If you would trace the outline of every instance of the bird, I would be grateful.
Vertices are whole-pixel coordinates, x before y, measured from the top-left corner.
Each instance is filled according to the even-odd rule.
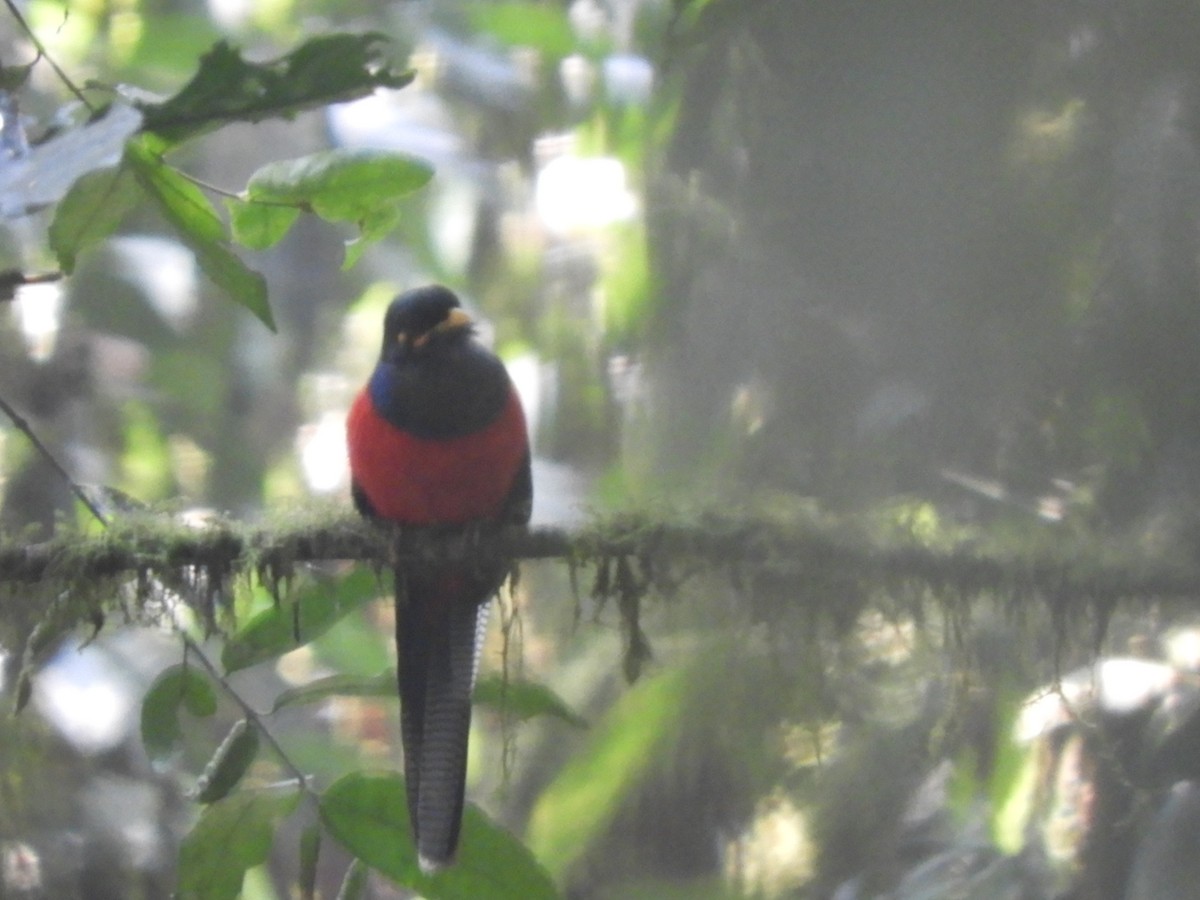
[[[403,292],[390,303],[384,319],[382,347],[377,365],[352,404],[346,423],[353,503],[363,516],[405,526],[462,526],[467,530],[487,524],[527,524],[532,506],[531,455],[525,416],[518,394],[501,360],[476,340],[473,322],[452,290],[436,284]],[[397,566],[395,603],[402,746],[409,818],[420,867],[426,873],[438,872],[455,861],[463,812],[471,699],[489,602],[510,568],[505,560]]]

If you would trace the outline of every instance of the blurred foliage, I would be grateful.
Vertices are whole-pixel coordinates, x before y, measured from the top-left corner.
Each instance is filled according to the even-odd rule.
[[[608,826],[631,786],[645,778],[647,769],[661,756],[663,746],[677,743],[680,718],[686,706],[686,668],[661,672],[635,686],[610,710],[585,749],[578,751],[542,794],[530,820],[530,847],[554,877],[562,880],[570,868]]]
[[[300,798],[294,790],[276,790],[241,792],[207,807],[190,833],[181,844],[179,896],[190,898],[212,898],[216,900],[235,900],[241,894],[242,880],[247,870],[266,861],[272,844],[276,822],[294,809]]]
[[[173,500],[182,521],[209,507],[251,519],[270,504],[339,493],[340,416],[374,354],[380,308],[398,287],[437,278],[480,306],[535,401],[540,503],[712,509],[777,524],[815,510],[840,538],[723,570],[658,564],[654,553],[574,556],[571,571],[530,566],[505,629],[501,671],[480,681],[471,781],[490,814],[469,810],[463,868],[428,881],[414,867],[391,757],[395,729],[388,613],[377,574],[281,566],[243,582],[202,563],[164,580],[15,590],[4,617],[5,691],[33,704],[18,725],[38,748],[36,667],[76,624],[126,616],[210,636],[220,667],[173,655],[144,674],[139,779],[211,800],[202,813],[161,813],[148,829],[187,836],[178,862],[145,864],[112,834],[92,828],[83,858],[120,862],[58,872],[74,792],[97,791],[95,780],[64,778],[61,797],[8,736],[0,852],[6,874],[35,850],[58,897],[113,883],[112,896],[154,895],[172,877],[184,897],[283,896],[294,887],[383,893],[358,859],[425,896],[955,896],[1166,896],[1158,886],[1194,884],[1162,835],[1185,830],[1192,795],[1163,785],[1194,777],[1194,736],[1185,609],[1126,590],[1145,573],[1193,569],[1200,448],[1196,411],[1200,211],[1200,6],[1190,2],[857,5],[749,0],[335,2],[70,4],[38,0],[26,12],[48,54],[78,85],[65,86],[11,21],[0,35],[5,107],[0,135],[0,267],[15,298],[0,337],[4,392],[82,483],[118,486],[139,502]],[[69,489],[11,429],[2,448],[6,533],[40,541],[81,517]],[[1125,695],[1082,663],[1151,656],[1121,670]],[[228,675],[271,714],[250,716],[221,684]],[[289,760],[310,777],[303,791],[274,789]],[[1035,727],[1025,712],[1060,694],[1068,699]],[[719,520],[685,512],[699,530],[722,536]],[[52,765],[93,762],[65,746]],[[528,672],[509,669],[520,635]],[[337,842],[316,839],[317,811]]]
[[[461,855],[454,866],[432,876],[422,874],[418,868],[416,851],[408,831],[404,781],[397,776],[354,773],[332,784],[321,797],[321,818],[334,836],[364,861],[401,883],[419,890],[424,897],[460,900],[482,896],[538,900],[559,896],[552,883],[524,846],[502,829],[490,823],[477,808],[469,808],[464,815]]]

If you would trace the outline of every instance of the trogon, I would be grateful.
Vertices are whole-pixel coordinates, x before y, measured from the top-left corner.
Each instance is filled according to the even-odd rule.
[[[530,517],[532,493],[528,434],[519,398],[502,362],[473,339],[472,321],[450,289],[430,285],[403,293],[390,304],[384,322],[382,351],[372,375],[352,405],[346,426],[354,503],[362,515],[410,526],[526,523]],[[422,870],[435,871],[454,861],[462,818],[472,692],[488,603],[508,569],[503,560],[477,563],[407,565],[396,573],[396,632],[402,739],[409,816]]]

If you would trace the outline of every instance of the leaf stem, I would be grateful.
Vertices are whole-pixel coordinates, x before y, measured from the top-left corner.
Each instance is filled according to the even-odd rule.
[[[233,199],[242,199],[238,193],[206,181],[183,170],[175,169],[181,176],[198,187],[222,197]]]
[[[96,108],[87,98],[81,90],[47,52],[45,47],[15,4],[14,0],[4,0],[5,6],[21,28],[27,35],[33,44],[39,56],[46,60],[55,73],[73,95],[92,113],[97,112]]]
[[[189,181],[196,186],[215,195],[253,205],[286,208],[292,208],[312,212],[306,204],[298,202],[289,202],[278,200],[266,200],[258,198],[253,198],[206,181],[183,170],[176,169],[180,176]]]

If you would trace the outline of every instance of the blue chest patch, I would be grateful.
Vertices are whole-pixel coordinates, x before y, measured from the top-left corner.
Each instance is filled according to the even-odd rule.
[[[425,360],[420,364],[399,365],[383,362],[376,366],[368,385],[368,392],[376,412],[391,425],[418,438],[429,440],[445,440],[472,434],[485,428],[499,416],[507,401],[510,383],[503,365],[491,354],[477,352],[439,361]]]

